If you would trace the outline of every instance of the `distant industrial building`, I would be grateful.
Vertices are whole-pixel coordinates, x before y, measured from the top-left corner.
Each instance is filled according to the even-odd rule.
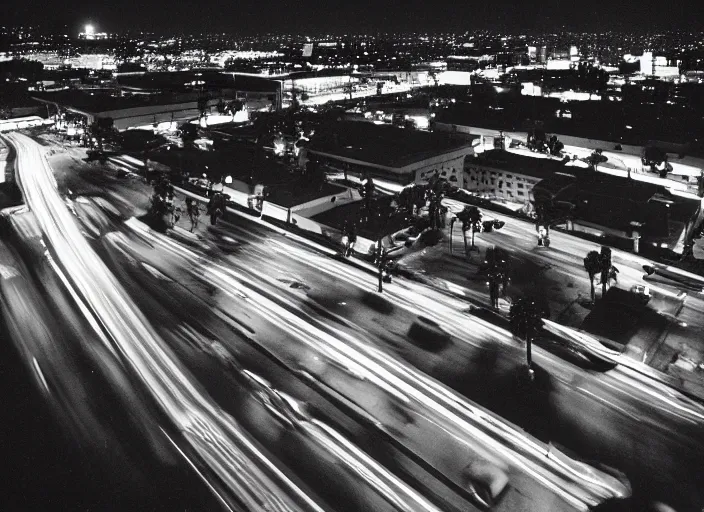
[[[247,111],[277,108],[280,104],[281,92],[280,82],[253,77],[236,77],[232,74],[202,71],[182,73],[153,73],[118,76],[115,94],[95,94],[74,90],[65,90],[47,93],[35,93],[33,99],[46,104],[54,105],[58,108],[83,115],[89,124],[99,118],[111,118],[119,131],[149,125],[155,126],[176,123],[199,117],[198,98],[207,97],[207,111],[213,111],[220,102],[242,100]]]
[[[54,70],[62,68],[87,69],[96,70],[116,70],[116,64],[114,56],[109,54],[96,54],[88,53],[70,57],[66,56],[62,56],[59,52],[53,51],[40,51],[36,52],[27,53],[22,57],[26,59],[39,62],[48,70]]]
[[[326,171],[343,173],[352,178],[362,179],[368,176],[400,186],[427,181],[435,172],[453,185],[463,187],[463,171],[466,158],[474,154],[473,144],[479,137],[456,136],[410,130],[364,122],[348,122],[338,122],[329,130],[315,135],[308,146],[301,154],[301,162],[305,165],[321,165]]]
[[[647,76],[655,76],[659,78],[678,78],[680,75],[679,66],[671,64],[666,57],[660,56],[653,56],[653,52],[644,52],[640,59],[640,73]]]
[[[347,96],[358,95],[369,96],[394,92],[406,91],[416,87],[428,86],[435,83],[431,77],[428,71],[397,71],[349,72],[333,69],[324,69],[317,71],[307,71],[291,73],[271,78],[281,82],[285,106],[289,105],[294,96],[300,103],[320,103],[335,99],[343,99]],[[469,73],[446,73],[440,73],[440,83],[444,83],[442,76],[451,79],[457,74],[462,75],[464,81],[469,85]]]

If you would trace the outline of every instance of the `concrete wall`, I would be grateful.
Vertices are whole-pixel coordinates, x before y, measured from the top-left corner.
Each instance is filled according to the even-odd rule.
[[[289,209],[266,201],[263,204],[261,215],[269,217],[285,222],[289,222]]]
[[[300,216],[305,217],[312,217],[336,207],[356,201],[361,200],[361,196],[357,190],[351,189],[345,189],[338,193],[320,198],[292,207],[291,211],[296,213]]]
[[[125,117],[113,117],[114,125],[116,129],[122,131],[133,127],[147,125],[155,123],[160,123],[176,121],[184,121],[190,119],[199,117],[199,110],[196,108],[185,108],[178,110],[171,109],[160,111],[156,111],[147,114],[126,116],[122,113],[118,114]]]
[[[233,183],[228,185],[214,185],[212,190],[222,192],[230,196],[230,201],[244,207],[250,207],[250,198],[257,193],[256,187],[253,187],[239,180],[233,180]]]
[[[291,223],[304,230],[317,234],[324,234],[324,227],[327,228],[327,227],[308,218],[292,212],[291,217]],[[329,230],[333,228],[328,228]]]

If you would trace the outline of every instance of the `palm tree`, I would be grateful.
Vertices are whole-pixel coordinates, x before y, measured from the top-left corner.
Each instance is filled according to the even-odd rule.
[[[539,301],[533,298],[527,297],[520,297],[512,303],[510,311],[510,323],[511,331],[513,335],[525,340],[527,353],[526,351],[528,371],[532,373],[532,342],[538,335],[542,328],[542,319],[550,315],[543,301]]]
[[[608,281],[612,267],[612,256],[610,247],[602,246],[601,248],[601,252],[599,256],[599,260],[601,276],[602,292],[602,297],[606,295]]]
[[[474,206],[466,206],[463,210],[457,214],[458,219],[462,222],[462,228],[465,239],[465,250],[466,248],[466,232],[470,230],[472,234],[471,243],[471,248],[475,249],[475,234],[477,231],[481,232],[482,228],[482,214],[478,207]]]
[[[588,274],[590,279],[591,289],[591,300],[593,304],[595,300],[595,294],[594,279],[597,274],[601,271],[601,263],[600,254],[596,251],[590,251],[584,259],[584,267]]]

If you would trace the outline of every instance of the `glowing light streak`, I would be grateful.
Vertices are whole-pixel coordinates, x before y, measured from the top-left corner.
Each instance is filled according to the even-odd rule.
[[[190,379],[135,305],[83,238],[74,220],[58,194],[48,164],[32,140],[20,134],[13,134],[9,137],[17,148],[19,180],[27,201],[49,243],[61,264],[116,346],[145,383],[163,409],[182,431],[196,452],[247,506],[254,510],[268,509],[274,511],[322,511],[319,506],[306,495],[282,473],[246,438],[231,418],[214,405],[190,383]],[[218,432],[217,442],[207,442],[208,432]]]
[[[480,449],[477,443],[508,461],[578,509],[612,496],[622,496],[627,492],[619,482],[605,474],[598,474],[586,465],[574,461],[570,467],[562,461],[549,457],[549,452],[521,433],[503,424],[497,418],[488,423],[489,413],[474,414],[474,420],[481,424],[481,428],[470,422],[467,412],[471,413],[477,409],[457,396],[453,403],[438,394],[426,376],[412,369],[408,369],[385,354],[375,353],[352,337],[339,331],[335,333],[344,338],[344,342],[314,325],[318,323],[314,318],[302,318],[256,292],[257,285],[235,270],[205,260],[192,250],[183,247],[167,237],[152,232],[142,235],[148,237],[151,244],[160,245],[174,254],[180,253],[188,262],[202,261],[190,270],[194,277],[199,277],[225,291],[230,287],[246,295],[246,299],[271,322],[327,359],[335,361],[341,366],[363,375],[380,388],[406,402],[413,400],[409,407],[419,408],[419,414],[428,418],[442,419],[462,433],[452,433],[457,439],[476,450]],[[145,227],[137,227],[138,221],[131,219],[125,224],[144,233]],[[280,297],[288,307],[295,309],[296,305]],[[537,460],[552,467],[546,468],[536,464]],[[575,482],[587,483],[589,488],[578,486]],[[462,402],[464,410],[455,406]],[[494,458],[487,452],[485,456],[489,459]],[[260,273],[259,278],[267,277]],[[506,449],[508,443],[512,449]]]

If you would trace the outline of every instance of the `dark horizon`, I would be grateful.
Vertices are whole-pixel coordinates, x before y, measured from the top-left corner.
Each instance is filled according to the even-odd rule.
[[[300,0],[295,3],[284,0],[244,0],[235,4],[214,0],[201,0],[197,7],[184,3],[168,3],[163,0],[145,0],[138,8],[76,0],[63,12],[56,13],[56,3],[51,0],[28,2],[21,0],[6,0],[0,10],[5,25],[37,25],[48,31],[59,31],[66,25],[70,35],[76,35],[84,24],[91,22],[100,31],[115,33],[139,31],[163,34],[180,33],[225,33],[229,35],[251,35],[272,33],[291,34],[346,34],[409,32],[460,32],[485,29],[515,33],[547,33],[564,31],[589,32],[614,31],[633,32],[665,30],[699,30],[704,24],[704,4],[691,0],[674,5],[653,0],[627,0],[618,4],[595,3],[582,5],[551,0],[541,3],[539,10],[535,3],[516,5],[504,0],[478,4],[462,4],[448,0],[441,0],[431,3],[412,0],[403,3],[393,0],[351,3],[334,0],[324,3],[311,0]]]

